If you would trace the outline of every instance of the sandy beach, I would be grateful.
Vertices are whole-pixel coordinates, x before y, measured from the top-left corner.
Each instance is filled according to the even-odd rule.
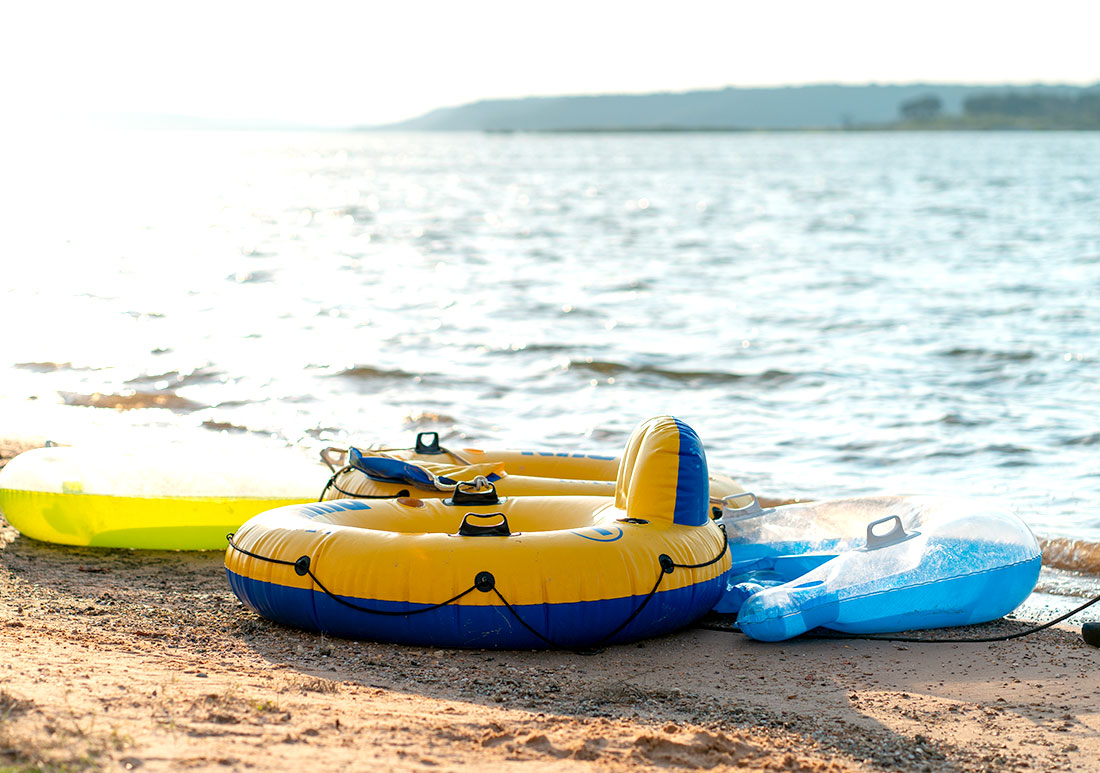
[[[439,770],[460,769],[593,770],[676,769],[798,771],[881,771],[1100,770],[1100,651],[1084,644],[1072,623],[1013,641],[990,644],[801,640],[781,645],[758,644],[736,633],[698,628],[593,654],[430,649],[334,639],[272,625],[243,607],[227,587],[221,553],[149,552],[71,548],[28,540],[0,519],[0,770],[276,770],[304,766],[325,770]],[[949,633],[987,636],[1021,630],[1029,624],[1021,617]],[[7,442],[0,447],[4,461],[21,449]]]

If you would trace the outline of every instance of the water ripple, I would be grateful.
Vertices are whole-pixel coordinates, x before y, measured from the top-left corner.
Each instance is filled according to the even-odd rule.
[[[632,365],[618,362],[585,359],[569,361],[567,368],[571,370],[588,371],[604,376],[620,376],[626,374],[656,376],[674,383],[689,382],[696,384],[719,385],[742,382],[766,384],[783,384],[796,379],[802,375],[781,370],[770,369],[759,373],[736,373],[724,371],[702,370],[689,371],[665,368],[649,365]]]

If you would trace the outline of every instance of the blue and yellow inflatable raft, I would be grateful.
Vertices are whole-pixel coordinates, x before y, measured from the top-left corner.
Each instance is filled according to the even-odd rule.
[[[422,432],[417,435],[415,445],[409,448],[326,448],[320,455],[333,472],[321,496],[322,500],[345,499],[378,499],[402,496],[424,499],[445,497],[458,482],[469,482],[480,476],[491,482],[501,496],[582,495],[614,496],[621,461],[618,457],[588,453],[464,448],[457,450],[441,447],[438,432]],[[731,495],[744,493],[744,489],[732,477],[709,472],[709,490],[716,517],[720,516],[722,503]]]
[[[225,559],[230,586],[246,605],[272,621],[342,637],[437,646],[497,648],[589,648],[657,635],[688,625],[709,611],[722,593],[730,563],[726,538],[710,516],[707,463],[702,445],[692,428],[671,417],[657,417],[641,424],[630,437],[619,467],[614,499],[591,496],[498,497],[491,489],[479,493],[460,486],[446,499],[338,500],[277,508],[252,518],[232,537]]]

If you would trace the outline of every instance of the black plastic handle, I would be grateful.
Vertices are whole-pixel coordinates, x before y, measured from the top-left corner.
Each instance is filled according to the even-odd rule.
[[[440,445],[438,432],[423,432],[416,434],[415,453],[430,455],[441,454],[445,452]],[[431,438],[430,442],[427,438]]]
[[[474,488],[474,484],[467,482],[459,482],[450,498],[443,500],[444,504],[460,506],[469,505],[493,505],[501,503],[494,484],[490,483],[486,491],[469,490]]]
[[[474,537],[487,536],[510,536],[511,532],[506,517],[503,513],[495,513],[481,514],[470,512],[465,514],[457,535]],[[470,518],[488,519],[500,517],[500,522],[488,525],[483,525],[469,522]]]

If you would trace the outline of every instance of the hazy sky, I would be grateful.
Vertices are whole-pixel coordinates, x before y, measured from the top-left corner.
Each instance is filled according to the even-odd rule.
[[[816,2],[667,0],[663,2],[489,0],[350,2],[319,0],[296,2],[33,2],[7,4],[0,29],[0,97],[26,114],[105,112],[165,113],[229,119],[268,119],[322,125],[362,125],[399,120],[431,109],[483,98],[835,82],[1093,83],[1100,81],[1099,0],[1023,2],[980,0],[823,0]]]

